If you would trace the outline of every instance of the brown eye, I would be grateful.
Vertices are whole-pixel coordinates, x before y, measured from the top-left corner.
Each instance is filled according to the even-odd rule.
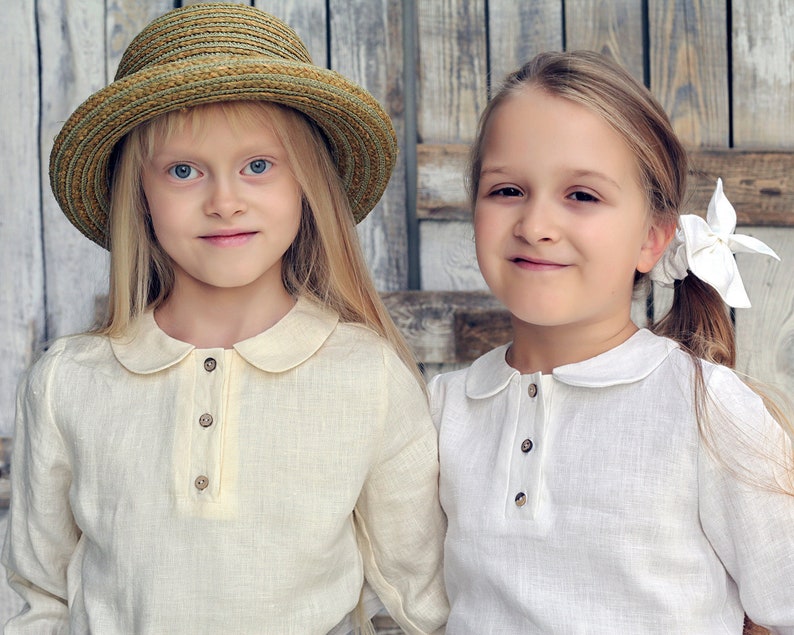
[[[522,196],[522,192],[518,189],[513,187],[504,187],[496,190],[491,194],[495,196],[512,197],[517,197]]]
[[[598,200],[596,197],[586,192],[581,191],[577,191],[569,195],[569,198],[575,201],[580,202],[597,202]]]

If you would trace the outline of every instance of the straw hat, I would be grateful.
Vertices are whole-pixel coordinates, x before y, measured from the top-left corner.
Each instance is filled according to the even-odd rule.
[[[369,93],[336,72],[314,65],[302,41],[288,25],[271,15],[251,7],[234,4],[197,4],[168,12],[148,25],[130,44],[122,57],[114,82],[90,97],[70,116],[57,137],[50,157],[50,180],[55,197],[69,220],[90,239],[106,248],[110,174],[108,165],[115,146],[132,128],[163,113],[200,104],[245,100],[260,100],[286,105],[303,113],[317,123],[325,135],[349,199],[355,222],[362,220],[382,196],[389,179],[397,151],[396,137],[387,113]]]

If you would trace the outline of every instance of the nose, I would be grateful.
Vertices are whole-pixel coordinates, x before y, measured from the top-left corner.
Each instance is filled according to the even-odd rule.
[[[239,190],[239,186],[234,179],[223,176],[214,176],[211,183],[209,195],[206,202],[205,213],[223,218],[230,217],[234,215],[245,211],[245,203],[244,198]]]
[[[543,242],[556,242],[560,235],[559,229],[552,203],[538,198],[528,198],[526,202],[520,209],[515,223],[513,232],[516,237],[530,244],[535,244]]]

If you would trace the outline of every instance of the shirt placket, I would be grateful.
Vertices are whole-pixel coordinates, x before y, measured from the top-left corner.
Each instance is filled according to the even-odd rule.
[[[223,349],[210,349],[194,352],[195,376],[194,395],[189,424],[190,436],[189,468],[188,473],[190,497],[197,502],[214,502],[219,499],[221,487],[222,463],[222,434],[224,411],[224,379],[227,369]]]
[[[534,519],[539,507],[542,484],[542,453],[544,441],[545,421],[546,416],[542,392],[543,386],[540,373],[521,376],[521,389],[517,420],[510,450],[509,484],[505,504],[506,517],[510,518],[528,520]]]

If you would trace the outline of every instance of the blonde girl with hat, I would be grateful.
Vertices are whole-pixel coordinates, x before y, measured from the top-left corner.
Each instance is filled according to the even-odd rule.
[[[450,604],[449,633],[699,633],[742,633],[744,615],[776,633],[794,634],[794,492],[789,421],[730,370],[736,353],[728,307],[749,307],[733,252],[775,253],[754,238],[733,234],[737,218],[719,183],[706,216],[679,215],[686,190],[687,156],[659,103],[623,69],[595,52],[544,53],[511,74],[482,116],[469,170],[477,259],[486,282],[511,313],[513,341],[482,356],[469,368],[432,379],[430,406],[439,429],[440,497],[449,521],[445,549],[445,576]],[[671,312],[650,329],[639,329],[630,318],[633,293],[650,278],[675,287]]]
[[[65,123],[51,154],[51,186],[66,216],[89,238],[111,250],[109,318],[99,331],[57,340],[26,375],[19,390],[9,530],[2,557],[12,584],[28,606],[7,624],[5,633],[335,633],[366,625],[364,588],[371,587],[406,633],[431,633],[443,628],[448,609],[441,572],[445,521],[438,502],[436,435],[415,363],[373,288],[356,239],[355,226],[379,200],[398,150],[388,116],[368,93],[336,73],[313,65],[301,41],[287,25],[260,10],[235,4],[200,4],[169,12],[146,27],[127,48],[114,82],[88,99]]]

